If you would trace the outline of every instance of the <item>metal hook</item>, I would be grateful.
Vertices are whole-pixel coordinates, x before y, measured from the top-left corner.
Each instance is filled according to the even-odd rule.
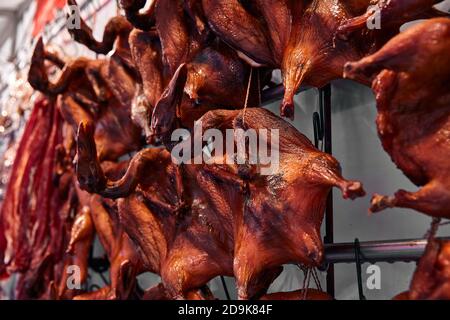
[[[324,108],[325,110],[324,99],[325,92],[322,88],[319,91],[319,112],[314,112],[313,115],[314,138],[314,143],[316,148],[320,147],[319,146],[319,142],[322,142],[322,146],[323,145],[325,133],[325,127]]]
[[[314,112],[313,114],[313,118],[314,136],[314,144],[317,149],[319,146],[319,141],[323,141],[323,122],[318,112]]]

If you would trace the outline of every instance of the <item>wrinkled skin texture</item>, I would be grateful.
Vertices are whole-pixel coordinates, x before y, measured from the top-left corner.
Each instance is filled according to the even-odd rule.
[[[285,91],[284,98],[280,108],[281,115],[292,119],[294,115],[294,104],[293,97],[301,85],[308,85],[320,88],[332,80],[342,77],[344,64],[348,61],[359,59],[377,50],[393,36],[399,32],[399,28],[404,22],[425,17],[434,17],[443,15],[430,7],[437,1],[423,0],[377,1],[382,9],[382,30],[367,30],[366,25],[367,16],[363,15],[372,1],[366,0],[353,0],[349,1],[323,0],[319,1],[259,0],[244,2],[236,0],[202,0],[205,16],[210,27],[222,40],[238,51],[239,55],[251,65],[257,67],[263,65],[281,69]],[[355,79],[366,84],[363,78]],[[348,34],[353,31],[352,37]]]
[[[180,167],[173,164],[170,154],[165,149],[144,149],[133,158],[126,173],[119,181],[105,181],[104,177],[86,177],[89,171],[77,172],[82,189],[87,187],[105,197],[119,198],[119,212],[126,231],[144,254],[146,270],[161,274],[164,286],[172,296],[185,297],[186,292],[202,286],[217,275],[235,275],[240,299],[247,299],[260,296],[280,273],[282,264],[292,261],[314,267],[322,263],[323,247],[320,235],[320,228],[327,195],[332,186],[341,188],[344,198],[355,198],[365,194],[359,182],[344,180],[340,174],[340,167],[335,159],[316,150],[309,140],[284,121],[263,109],[247,109],[245,127],[257,129],[280,128],[280,167],[270,176],[261,176],[259,166],[235,165],[184,165]],[[200,119],[204,130],[214,126],[223,129],[242,127],[242,111],[217,110],[208,112]],[[95,163],[95,147],[92,136],[82,123],[79,130],[79,141],[84,140],[82,144],[92,146],[78,151],[78,162]],[[99,185],[84,186],[83,181],[100,181]],[[92,170],[91,174],[104,175],[97,170]],[[292,190],[297,190],[294,197]]]
[[[132,123],[130,115],[131,102],[134,97],[135,85],[125,71],[110,60],[91,60],[83,58],[79,58],[66,64],[55,83],[49,82],[47,74],[47,69],[44,63],[49,53],[45,51],[41,38],[37,44],[32,59],[29,75],[29,82],[36,89],[51,97],[55,97],[59,95],[60,109],[63,119],[71,125],[75,135],[79,122],[84,121],[90,121],[95,123],[96,139],[99,145],[99,156],[101,160],[113,160],[140,147],[140,130]],[[118,96],[113,93],[118,91],[122,93]],[[117,85],[124,86],[117,89]]]
[[[293,97],[301,85],[307,85],[322,87],[330,81],[341,77],[344,65],[347,61],[364,57],[364,51],[357,45],[353,41],[349,43],[335,37],[335,33],[341,22],[350,19],[352,6],[343,1],[326,0],[322,1],[293,1],[285,0],[255,1],[250,9],[237,0],[230,1],[220,0],[202,0],[206,17],[211,28],[218,36],[239,52],[241,57],[254,66],[265,65],[274,68],[281,68],[285,93],[281,108],[281,115],[292,119],[294,115],[294,106]]]
[[[131,162],[128,170],[124,177],[116,182],[107,182],[107,188],[100,186],[96,187],[102,196],[115,198],[120,197],[126,197],[119,200],[119,214],[124,228],[139,250],[143,253],[142,257],[145,270],[160,274],[169,296],[179,298],[185,298],[189,291],[203,286],[208,281],[217,275],[225,273],[232,275],[231,257],[222,239],[230,238],[209,231],[209,227],[203,221],[207,216],[218,222],[217,214],[213,215],[209,212],[204,212],[209,206],[198,202],[196,212],[183,219],[185,208],[182,183],[180,179],[179,169],[173,165],[169,153],[163,149],[145,149],[136,155]],[[79,161],[85,161],[90,157],[95,156],[95,151],[90,154],[83,154],[83,150],[79,150]],[[203,191],[199,190],[200,194],[197,201],[207,202],[207,198]],[[92,135],[80,135],[84,139],[90,139],[92,144]],[[137,174],[146,171],[154,173],[150,175]],[[190,259],[182,259],[188,251]],[[83,127],[78,131],[83,134]],[[85,178],[80,181],[90,180]]]
[[[358,62],[350,63],[345,67],[346,77],[364,76],[370,79],[374,78],[372,87],[376,96],[378,113],[377,122],[378,132],[384,148],[394,162],[415,185],[424,186],[416,192],[400,190],[392,197],[376,195],[372,198],[371,212],[377,212],[386,208],[397,207],[411,208],[434,217],[450,217],[450,169],[448,161],[442,161],[450,155],[450,140],[448,133],[450,126],[449,116],[450,112],[450,92],[448,86],[450,79],[450,20],[445,18],[438,18],[425,21],[392,39],[378,52]]]
[[[201,49],[209,34],[200,34],[196,31],[194,22],[186,19],[183,1],[178,0],[172,1],[156,1],[155,8],[156,29],[160,38],[163,55],[163,62],[169,77],[172,76],[181,64],[189,62]]]
[[[239,109],[245,106],[247,91],[247,86],[250,75],[249,71],[233,52],[221,43],[216,43],[202,50],[190,64],[182,64],[177,70],[159,99],[152,113],[150,128],[151,134],[149,141],[160,141],[170,148],[170,133],[179,127],[191,129],[196,121],[208,111],[222,107],[232,109]],[[247,105],[254,106],[259,104],[259,92],[262,85],[262,74],[255,72],[252,77],[249,90]],[[234,93],[230,98],[230,90]]]
[[[236,109],[241,108],[245,105],[247,93],[247,85],[250,80],[250,67],[239,58],[235,52],[218,39],[208,39],[202,36],[195,37],[201,39],[202,48],[186,49],[184,55],[176,56],[173,52],[180,52],[179,47],[187,48],[191,45],[183,42],[191,41],[187,34],[188,30],[186,26],[194,22],[183,16],[177,18],[183,27],[180,32],[184,36],[180,38],[171,33],[163,38],[159,39],[157,29],[148,31],[135,30],[130,33],[130,44],[134,63],[142,78],[142,88],[138,89],[137,97],[133,106],[133,119],[145,131],[148,143],[157,143],[165,140],[164,134],[170,134],[173,129],[180,127],[191,128],[194,122],[209,110],[220,107]],[[253,106],[259,105],[259,93],[265,84],[266,71],[254,72],[251,81],[247,106]],[[184,43],[175,46],[173,38]],[[229,91],[235,92],[230,96]],[[190,13],[196,17],[195,13]]]
[[[338,28],[338,34],[342,36],[347,36],[352,32],[367,29],[368,21],[374,17],[374,9],[378,9],[382,29],[390,28],[394,28],[398,29],[403,23],[417,19],[421,19],[441,16],[445,14],[431,7],[438,3],[443,1],[441,0],[361,0],[359,1],[353,1],[353,10],[358,14],[363,8],[365,12],[360,15],[346,21]]]
[[[220,0],[216,1],[212,0],[203,0],[202,2],[206,17],[212,30],[221,37],[221,39],[242,53],[247,57],[247,61],[252,62],[255,66],[262,64],[272,66],[276,66],[276,62],[272,55],[270,48],[270,43],[266,37],[266,30],[259,20],[246,10],[238,0]]]
[[[246,165],[233,168],[220,168],[215,171],[222,176],[222,180],[229,174],[238,174],[243,181],[243,188],[244,205],[239,213],[234,213],[235,220],[234,273],[237,282],[239,298],[250,299],[254,294],[250,288],[259,278],[263,278],[266,271],[289,262],[297,262],[307,266],[316,266],[321,263],[323,256],[323,246],[320,235],[320,229],[327,195],[332,186],[336,186],[342,190],[344,198],[354,198],[365,195],[360,182],[344,180],[340,174],[340,166],[334,158],[315,149],[308,139],[287,123],[264,109],[246,109],[245,116],[245,123],[243,123],[244,111],[211,111],[201,119],[204,129],[213,128],[272,129],[279,128],[279,166],[272,174],[265,176],[260,174],[261,168],[255,167],[248,169]]]
[[[409,300],[450,300],[450,241],[431,239],[428,244],[425,253],[419,262],[411,283],[409,294],[407,296]]]
[[[153,1],[150,7],[145,12],[141,12],[141,10],[145,5],[147,1],[145,0],[119,0],[120,7],[124,10],[127,18],[136,28],[142,30],[147,31],[155,26],[155,9],[156,1]]]

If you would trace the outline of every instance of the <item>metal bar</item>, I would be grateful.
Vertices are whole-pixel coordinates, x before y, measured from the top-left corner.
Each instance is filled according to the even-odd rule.
[[[418,261],[423,254],[427,243],[427,239],[409,239],[407,240],[394,240],[378,241],[360,242],[359,244],[362,263],[367,262],[371,263],[380,262],[387,262],[391,263],[396,262],[409,262]],[[355,253],[354,248],[355,244],[352,241],[351,243],[329,244],[325,244],[325,263],[355,263]],[[443,240],[450,240],[450,237],[444,237]]]
[[[363,292],[362,277],[362,267],[360,247],[360,243],[358,238],[356,238],[354,242],[355,263],[356,264],[357,280],[358,288],[359,300],[366,300],[366,299]]]
[[[324,151],[329,154],[332,154],[332,130],[331,107],[331,85],[329,84],[320,90],[321,100],[322,104],[321,109],[324,121]],[[333,192],[331,189],[326,201],[325,224],[325,231],[324,244],[332,244],[334,241],[334,232],[333,209]],[[327,293],[333,297],[335,293],[335,281],[334,266],[331,262],[328,267],[326,280],[327,286]]]

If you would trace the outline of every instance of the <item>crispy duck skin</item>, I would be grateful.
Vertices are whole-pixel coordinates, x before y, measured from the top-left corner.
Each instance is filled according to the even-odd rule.
[[[180,127],[192,129],[194,122],[207,112],[218,108],[235,109],[244,109],[246,101],[249,107],[260,105],[260,88],[264,86],[263,73],[255,72],[248,87],[249,78],[251,74],[249,69],[240,61],[236,55],[222,44],[217,43],[202,50],[196,58],[188,64],[182,64],[177,70],[162,94],[153,110],[150,123],[150,129],[151,135],[149,141],[161,142],[170,149],[171,145],[169,140],[172,131]],[[229,90],[234,91],[233,98],[228,94]],[[247,100],[247,87],[249,90]]]
[[[292,119],[294,115],[294,106],[293,97],[301,85],[309,85],[317,87],[321,87],[334,79],[341,78],[344,64],[350,60],[363,58],[364,52],[356,43],[343,41],[335,36],[336,30],[342,22],[352,18],[352,8],[358,4],[332,0],[318,1],[291,1],[285,0],[255,1],[253,13],[237,0],[230,1],[220,0],[203,0],[203,5],[206,17],[211,28],[219,37],[239,52],[244,53],[252,66],[265,65],[274,68],[281,68],[285,93],[281,108],[281,115]]]
[[[261,65],[265,65],[273,67],[278,66],[271,51],[271,47],[270,42],[267,38],[267,30],[260,20],[247,11],[238,0],[202,0],[203,8],[209,25],[214,32],[224,41],[237,50],[242,53],[242,57],[255,66]]]
[[[341,188],[345,198],[353,198],[364,195],[361,183],[344,180],[340,174],[340,167],[335,159],[316,150],[311,143],[291,126],[264,109],[247,109],[246,128],[262,129],[279,128],[282,136],[280,140],[280,169],[271,176],[261,176],[245,166],[201,165],[185,165],[179,168],[172,163],[170,154],[166,150],[150,149],[143,150],[134,157],[125,175],[118,181],[107,181],[95,159],[96,152],[92,137],[92,130],[88,124],[81,124],[78,136],[77,174],[82,188],[106,197],[119,198],[119,213],[125,229],[144,254],[148,269],[161,274],[166,289],[175,296],[181,297],[191,289],[198,288],[217,275],[234,275],[237,280],[240,299],[248,299],[261,295],[281,271],[281,265],[293,261],[315,267],[321,263],[323,247],[319,230],[322,220],[326,196],[333,185]],[[200,120],[205,127],[237,128],[242,121],[242,111],[217,110],[208,112]],[[296,196],[292,197],[292,189],[296,189]],[[140,172],[153,172],[149,176]],[[185,259],[187,251],[191,258]]]
[[[391,28],[395,28],[398,30],[401,25],[409,21],[420,19],[438,17],[446,14],[432,7],[443,0],[360,0],[354,1],[353,8],[357,14],[362,9],[366,9],[365,12],[346,21],[338,27],[338,34],[342,36],[347,36],[352,32],[368,29],[368,20],[372,19],[375,13],[375,8],[378,12],[382,29]]]
[[[140,148],[141,144],[140,131],[137,126],[132,123],[131,116],[131,102],[134,98],[135,85],[129,76],[124,72],[123,68],[116,66],[113,61],[101,60],[92,60],[80,58],[66,64],[55,83],[49,82],[45,62],[49,54],[45,49],[41,38],[39,39],[34,52],[29,73],[29,83],[36,89],[51,97],[55,97],[59,95],[60,111],[64,120],[71,125],[75,135],[79,122],[84,121],[96,121],[96,139],[99,145],[99,155],[102,160],[114,160],[122,155]],[[119,95],[113,94],[120,91]]]
[[[246,98],[246,91],[248,84],[250,73],[250,69],[237,55],[234,51],[221,41],[217,39],[209,44],[209,45],[199,52],[187,66],[187,77],[184,91],[191,99],[196,101],[203,105],[210,105],[216,108],[220,107],[225,108],[243,108]],[[259,92],[264,84],[260,74],[255,73],[251,80],[251,84],[248,103],[248,107],[254,107],[260,105],[259,96]],[[258,80],[260,83],[260,88],[258,88]],[[232,96],[229,92],[233,92]]]
[[[319,1],[315,0],[305,4],[298,4],[293,13],[293,22],[289,42],[283,56],[283,61],[281,67],[285,92],[280,111],[281,115],[292,119],[294,115],[294,103],[293,98],[300,85],[308,85],[321,88],[332,80],[342,78],[344,65],[348,61],[362,58],[365,54],[356,40],[347,42],[335,37],[335,33],[341,22],[350,18],[352,14],[346,5],[346,1],[324,0]]]
[[[437,18],[425,21],[411,28],[392,39],[378,52],[359,61],[346,65],[345,70],[346,77],[364,76],[370,79],[374,78],[372,87],[376,96],[378,113],[377,121],[378,132],[384,148],[394,162],[414,184],[423,187],[416,192],[400,190],[392,197],[376,195],[372,198],[371,211],[377,212],[387,208],[398,207],[410,208],[435,217],[450,217],[450,206],[449,181],[450,169],[447,161],[443,161],[450,153],[450,139],[447,134],[449,130],[450,94],[448,86],[450,78],[450,18]]]
[[[194,166],[182,177],[179,171],[184,169],[174,166],[169,152],[164,149],[145,149],[135,156],[123,178],[115,182],[106,180],[99,168],[94,165],[89,166],[96,153],[89,127],[82,124],[79,131],[78,144],[82,146],[78,151],[78,175],[81,187],[93,192],[97,192],[104,197],[119,198],[119,216],[124,228],[141,252],[145,270],[159,274],[170,297],[188,299],[191,291],[203,286],[210,280],[219,275],[233,276],[232,259],[232,212],[240,207],[231,208],[242,201],[239,194],[233,196],[233,201],[224,198],[222,194],[223,183],[219,182],[213,183],[209,171],[199,172]],[[266,273],[266,277],[254,285],[254,292],[259,295],[263,294],[270,284],[281,271],[279,267]],[[139,174],[147,171],[153,172],[151,176]],[[184,189],[183,183],[190,186],[188,191]],[[199,183],[203,183],[205,188],[198,188]],[[185,258],[188,252],[189,258]]]
[[[171,77],[181,64],[189,62],[201,49],[208,37],[208,33],[200,34],[196,31],[194,22],[187,19],[182,0],[178,0],[170,1],[164,0],[162,1],[156,1],[155,7],[156,27],[161,43],[165,72]]]
[[[128,299],[134,291],[136,283],[136,277],[142,268],[142,264],[139,255],[130,239],[123,229],[119,221],[116,202],[108,199],[103,199],[97,195],[92,195],[82,190],[77,188],[77,194],[81,204],[86,213],[82,216],[79,224],[75,224],[68,249],[68,253],[78,253],[73,249],[76,244],[85,249],[85,244],[89,245],[89,236],[91,228],[95,231],[110,263],[110,275],[111,283],[107,289],[103,288],[97,292],[91,292],[78,295],[74,299],[86,299],[84,298],[113,300],[118,299]],[[112,162],[103,162],[102,166],[107,177],[113,179],[121,176],[127,166],[127,162],[114,163]]]
[[[408,296],[408,300],[450,300],[450,242],[436,239],[431,239],[428,244],[425,253],[419,262],[411,283],[410,290]]]
[[[116,16],[109,20],[105,27],[102,40],[98,41],[94,38],[92,30],[80,16],[80,28],[68,29],[69,33],[73,36],[74,40],[84,45],[94,52],[96,53],[105,55],[111,52],[110,60],[122,65],[130,73],[134,76],[138,76],[135,72],[135,67],[132,61],[129,43],[129,33],[133,30],[133,26],[123,16]],[[77,5],[76,0],[68,0],[68,5]]]
[[[156,22],[155,21],[155,10],[156,0],[153,1],[147,11],[143,12],[144,13],[140,12],[146,4],[147,0],[119,0],[120,7],[125,11],[125,14],[128,20],[132,23],[134,27],[140,30],[147,31],[154,27]]]
[[[323,246],[320,235],[320,226],[322,222],[327,194],[333,186],[340,188],[344,197],[353,199],[365,195],[364,190],[359,182],[342,179],[338,162],[331,156],[318,151],[307,138],[286,122],[264,109],[255,108],[244,111],[228,111],[220,110],[208,112],[201,120],[205,129],[212,128],[254,129],[258,131],[262,129],[279,129],[279,165],[272,174],[266,176],[252,173],[256,168],[248,170],[242,167],[235,168],[233,172],[239,172],[245,187],[243,207],[235,218],[234,274],[237,282],[238,294],[241,299],[247,299],[253,296],[250,286],[268,270],[289,262],[296,262],[308,266],[316,266],[321,263],[323,255]],[[242,118],[245,111],[245,124]]]
[[[142,79],[142,84],[143,92],[148,101],[149,104],[154,107],[159,99],[164,89],[166,82],[163,71],[162,54],[161,44],[156,31],[155,30],[147,32],[135,29],[130,33],[129,42],[133,61]]]
[[[139,82],[140,76],[132,57],[129,40],[130,34],[133,29],[132,25],[123,16],[115,16],[107,24],[104,31],[103,40],[100,42],[93,37],[92,31],[80,16],[81,28],[77,29],[69,29],[75,40],[97,53],[106,54],[112,52],[106,63],[102,63],[99,69],[100,76],[112,93],[123,106],[129,106],[134,97],[136,82]],[[75,0],[68,1],[76,4]]]
[[[331,81],[342,77],[344,64],[348,61],[358,60],[377,50],[399,31],[399,27],[406,21],[426,17],[435,17],[443,14],[431,8],[433,1],[379,1],[384,15],[383,21],[387,21],[382,30],[368,30],[360,25],[366,26],[367,16],[362,16],[371,2],[367,0],[338,1],[332,0],[311,1],[263,0],[251,2],[251,6],[237,0],[203,0],[202,2],[206,18],[212,30],[223,40],[240,53],[241,57],[254,66],[266,65],[275,68],[280,68],[282,72],[285,95],[280,109],[281,115],[292,119],[294,115],[294,104],[293,97],[301,85],[308,85],[320,88]],[[347,35],[352,30],[359,30],[351,37],[335,35]],[[363,77],[358,79],[361,83],[368,84]]]
[[[232,275],[232,258],[229,253],[231,249],[227,250],[221,239],[229,239],[229,237],[216,235],[204,221],[211,215],[205,203],[208,198],[197,199],[197,213],[184,217],[183,213],[185,205],[182,199],[183,192],[178,169],[172,163],[169,152],[164,149],[146,149],[137,154],[132,160],[125,176],[116,182],[105,182],[106,178],[99,178],[94,175],[103,175],[102,171],[86,164],[95,154],[95,149],[89,127],[84,128],[82,123],[79,131],[78,144],[84,145],[78,152],[78,175],[81,187],[93,192],[98,191],[103,197],[124,198],[119,200],[119,210],[120,220],[126,232],[142,254],[144,269],[161,275],[165,287],[171,297],[185,298],[188,292],[203,286],[211,279],[220,274]],[[152,171],[153,175],[143,175],[138,172]],[[183,259],[188,251],[190,259]],[[222,224],[216,223],[220,228]],[[92,145],[88,149],[86,145]],[[205,197],[204,193],[200,194]]]

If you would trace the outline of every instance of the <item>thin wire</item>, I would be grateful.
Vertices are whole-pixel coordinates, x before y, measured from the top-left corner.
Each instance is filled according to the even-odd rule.
[[[318,290],[322,291],[321,283],[320,282],[319,277],[318,277],[316,268],[313,268],[312,271],[312,275],[315,282],[316,286]]]
[[[309,267],[306,271],[306,275],[303,284],[303,296],[302,300],[306,300],[307,299],[307,295],[310,282],[311,274],[311,270]]]
[[[431,223],[430,228],[425,235],[424,238],[429,239],[430,239],[434,238],[440,225],[441,219],[442,218],[433,218]]]
[[[253,75],[253,67],[251,67],[248,83],[246,95],[244,107],[242,120],[243,124],[243,127],[245,124],[245,116],[248,103],[251,86],[252,79]]]
[[[260,78],[260,74],[259,70],[261,69],[257,69],[257,76],[258,92],[258,106],[261,105],[262,97],[261,99],[261,94],[262,90],[261,89]]]

